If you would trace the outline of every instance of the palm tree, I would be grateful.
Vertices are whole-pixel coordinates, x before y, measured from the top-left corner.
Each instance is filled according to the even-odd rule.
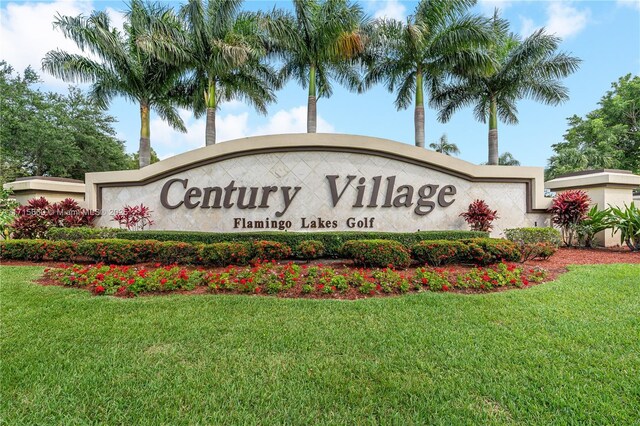
[[[179,21],[170,9],[138,0],[133,0],[127,13],[123,34],[111,26],[108,15],[104,12],[94,12],[88,17],[81,15],[74,17],[57,15],[53,26],[61,29],[65,37],[72,39],[81,50],[97,58],[95,59],[79,54],[72,54],[59,50],[49,51],[41,62],[44,70],[66,81],[93,83],[89,94],[101,107],[106,108],[113,97],[118,95],[139,103],[141,120],[139,158],[139,167],[144,167],[150,164],[150,111],[154,110],[159,116],[177,130],[186,132],[186,128],[175,107],[175,98],[171,92],[176,86],[181,72],[177,67],[161,62],[138,47],[135,41],[138,34],[152,30],[156,33],[169,32],[179,26]]]
[[[280,72],[281,80],[285,81],[292,77],[296,78],[301,86],[308,89],[307,133],[315,133],[317,120],[317,98],[330,97],[332,93],[331,79],[335,79],[352,90],[359,90],[361,86],[360,77],[356,69],[356,62],[360,53],[364,51],[364,37],[362,29],[367,22],[360,6],[345,0],[293,0],[295,14],[274,11],[268,25],[269,31],[275,42],[276,53],[284,62]]]
[[[511,166],[520,166],[520,162],[510,153],[509,152],[505,152],[499,156],[498,161],[498,165]]]
[[[424,101],[424,88],[432,96],[445,77],[455,68],[466,68],[475,69],[486,66],[486,55],[477,47],[490,39],[484,18],[464,14],[467,9],[474,4],[475,0],[422,0],[418,5],[413,15],[404,23],[394,20],[381,20],[376,26],[372,40],[373,59],[365,78],[365,87],[383,81],[390,92],[397,92],[395,103],[398,110],[408,108],[415,98],[414,124],[415,128],[415,146],[424,147],[425,136]]]
[[[449,156],[453,155],[457,155],[461,152],[455,143],[448,143],[448,139],[446,134],[442,134],[438,143],[432,143],[429,145],[431,149],[435,150],[435,151]]]
[[[180,65],[185,71],[185,77],[183,81],[183,93],[189,100],[187,106],[193,109],[196,118],[206,114],[205,145],[215,144],[216,140],[215,118],[217,109],[222,102],[234,99],[239,99],[253,105],[260,113],[267,114],[267,104],[275,100],[274,89],[280,88],[276,72],[265,61],[268,42],[266,32],[262,30],[260,15],[241,11],[242,0],[209,0],[206,4],[201,0],[189,0],[180,10],[186,24],[186,33],[177,32],[165,38],[143,36],[138,39],[139,44],[145,49],[167,62]]]
[[[488,164],[494,165],[498,164],[498,118],[509,124],[518,124],[516,102],[521,99],[528,98],[551,105],[557,105],[568,99],[568,89],[560,83],[560,78],[565,77],[577,70],[580,60],[565,53],[556,53],[560,39],[546,33],[542,28],[523,40],[513,33],[509,33],[508,21],[499,18],[496,10],[492,22],[493,42],[487,47],[487,54],[491,56],[494,65],[483,73],[473,69],[461,69],[458,80],[442,89],[433,99],[433,105],[439,107],[439,121],[446,122],[460,108],[473,105],[475,118],[482,122],[489,121],[488,146]]]

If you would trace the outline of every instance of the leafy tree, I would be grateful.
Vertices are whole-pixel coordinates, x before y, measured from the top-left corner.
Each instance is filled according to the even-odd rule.
[[[455,143],[448,143],[448,139],[446,134],[443,134],[440,138],[439,142],[430,144],[429,147],[437,152],[442,153],[449,156],[453,155],[457,155],[461,152]]]
[[[273,50],[284,62],[280,72],[280,78],[284,81],[294,77],[303,88],[308,88],[307,133],[315,133],[317,120],[317,98],[330,97],[332,93],[331,79],[335,79],[351,90],[361,90],[360,76],[357,70],[357,59],[364,50],[364,35],[362,28],[367,22],[360,6],[345,0],[294,0],[294,15],[287,12],[274,11],[268,22],[268,28],[274,42]]]
[[[48,52],[42,62],[43,69],[55,76],[67,81],[92,83],[91,96],[101,107],[106,107],[113,97],[118,95],[139,103],[141,124],[139,153],[140,167],[148,165],[150,161],[150,113],[152,109],[164,120],[178,130],[185,132],[186,128],[175,107],[180,68],[162,61],[140,48],[137,42],[138,35],[152,33],[160,38],[165,34],[170,34],[180,26],[179,20],[169,8],[155,4],[146,3],[140,0],[132,0],[127,14],[123,34],[111,25],[108,15],[104,12],[95,11],[88,17],[81,15],[74,17],[57,15],[53,26],[59,28],[67,38],[72,39],[80,49],[97,59],[77,54],[70,54],[59,49]]]
[[[520,162],[510,153],[508,152],[504,152],[504,153],[500,155],[498,161],[498,165],[513,166],[520,166]]]
[[[116,120],[107,114],[78,89],[71,87],[67,95],[38,91],[33,86],[39,82],[39,77],[31,68],[27,68],[22,75],[16,74],[11,66],[2,60],[0,64],[0,91],[3,95],[0,104],[0,155],[0,180],[4,182],[12,181],[19,177],[30,176],[52,176],[84,179],[85,172],[116,170],[128,168],[123,142],[117,139],[113,124]]]
[[[429,96],[433,96],[446,77],[456,69],[476,69],[486,67],[487,55],[477,47],[488,41],[490,35],[487,31],[484,18],[464,14],[467,9],[476,2],[471,0],[423,0],[418,5],[413,15],[404,22],[393,20],[383,20],[375,25],[371,44],[374,54],[365,79],[366,87],[383,81],[389,91],[397,93],[395,104],[398,110],[408,108],[415,98],[414,124],[415,128],[415,146],[424,147],[425,140],[424,101],[424,91],[426,87]]]
[[[128,155],[128,169],[137,169],[139,166],[139,154],[137,153],[133,153]],[[157,154],[153,148],[151,148],[150,153],[150,164],[153,164],[160,161],[160,160]]]
[[[506,20],[499,18],[496,10],[492,22],[493,39],[486,49],[486,53],[492,58],[493,65],[485,70],[471,67],[461,68],[457,79],[451,84],[444,86],[434,98],[433,105],[439,108],[439,120],[446,123],[458,109],[474,105],[474,115],[479,122],[489,122],[488,143],[488,164],[498,165],[498,118],[509,124],[518,124],[516,104],[518,100],[526,98],[551,105],[557,105],[568,99],[568,89],[560,83],[560,79],[567,76],[577,70],[580,60],[565,53],[556,53],[561,39],[545,33],[542,28],[523,40],[513,33],[509,33],[509,25]]]
[[[599,102],[600,107],[582,118],[575,115],[568,119],[569,128],[564,136],[564,141],[552,146],[555,153],[549,160],[546,178],[551,179],[561,174],[582,170],[606,168],[630,170],[635,173],[640,173],[640,77],[628,74],[612,84],[612,90],[607,92]]]

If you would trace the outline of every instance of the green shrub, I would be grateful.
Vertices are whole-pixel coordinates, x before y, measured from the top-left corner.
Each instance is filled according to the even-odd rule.
[[[124,232],[120,229],[116,228],[103,228],[81,227],[76,227],[72,228],[51,228],[48,230],[47,237],[51,240],[69,240],[76,241],[90,239],[112,239],[116,238],[116,235]]]
[[[505,235],[508,240],[513,242],[517,245],[521,255],[520,261],[524,262],[528,260],[537,258],[546,259],[555,253],[562,242],[562,238],[560,233],[557,229],[551,228],[514,228],[505,230]]]
[[[464,260],[472,262],[481,265],[485,265],[503,261],[508,262],[515,262],[521,260],[521,253],[516,244],[510,241],[501,239],[481,238],[476,239],[464,240],[461,242],[467,245],[467,251],[464,256]]]
[[[17,240],[0,240],[0,259],[5,260],[21,260],[38,261],[43,260],[46,254],[45,244],[46,240],[19,239]]]
[[[325,248],[323,243],[319,241],[315,240],[306,240],[308,241],[303,241],[296,247],[295,252],[296,257],[299,257],[307,260],[320,258],[324,256],[325,252]]]
[[[252,257],[252,251],[248,243],[216,243],[214,244],[204,244],[199,246],[199,253],[200,262],[206,265],[215,266],[225,266],[230,264],[237,265],[244,265],[248,264]]]
[[[548,227],[530,227],[528,228],[514,228],[505,230],[505,237],[509,240],[519,245],[541,243],[548,243],[557,247],[559,247],[562,242],[562,238],[560,233],[557,229]]]
[[[301,242],[311,240],[319,241],[325,246],[325,257],[339,257],[341,248],[346,241],[355,240],[389,240],[396,241],[408,248],[421,241],[428,240],[457,240],[475,238],[487,238],[489,233],[473,231],[459,231],[424,231],[412,233],[374,232],[263,232],[237,233],[215,233],[184,231],[138,231],[134,232],[122,231],[117,234],[116,238],[136,240],[180,241],[184,242],[209,244],[223,242],[249,242],[265,240],[287,244],[290,248],[297,248]],[[297,252],[293,255],[299,256]]]
[[[609,211],[610,212],[609,219],[612,229],[612,233],[619,232],[621,244],[626,244],[631,251],[640,251],[640,208],[636,207],[633,201],[630,206],[626,206],[626,203],[624,209],[618,207],[610,206]]]
[[[159,243],[156,241],[135,241],[116,239],[103,239],[99,240],[86,240],[78,242],[78,255],[83,256],[94,262],[100,262],[112,264],[131,264],[151,261],[155,261],[157,257]]]
[[[263,261],[280,260],[291,256],[292,252],[290,247],[286,244],[272,241],[261,240],[252,242],[252,252],[254,259]]]
[[[458,241],[437,240],[433,241],[423,241],[412,246],[411,250],[413,258],[421,264],[426,264],[434,266],[439,266],[459,261],[463,259],[467,250],[466,245]]]
[[[403,268],[409,266],[411,262],[410,252],[400,243],[396,241],[382,240],[355,240],[347,241],[343,246],[342,251],[342,255],[346,258],[353,260],[356,265],[379,267],[385,267],[390,266],[396,268]]]
[[[156,255],[152,260],[166,265],[175,264],[195,264],[199,262],[199,246],[194,244],[179,242],[157,242],[154,248]]]

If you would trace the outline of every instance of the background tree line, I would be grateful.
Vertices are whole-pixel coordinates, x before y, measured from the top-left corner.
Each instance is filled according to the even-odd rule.
[[[2,96],[0,103],[0,183],[11,181],[23,176],[52,176],[83,179],[86,171],[104,171],[137,168],[137,156],[125,154],[123,141],[117,139],[113,124],[116,120],[97,106],[93,100],[76,87],[70,87],[66,95],[34,89],[39,80],[38,74],[28,67],[22,75],[15,72],[5,61],[0,61],[0,92]]]

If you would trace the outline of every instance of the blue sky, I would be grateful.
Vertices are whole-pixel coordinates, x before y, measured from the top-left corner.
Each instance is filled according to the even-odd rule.
[[[500,152],[509,151],[524,165],[544,167],[552,152],[551,145],[560,141],[567,128],[566,118],[574,114],[583,115],[596,108],[601,97],[619,77],[628,73],[640,74],[640,0],[576,1],[488,1],[479,1],[475,9],[478,13],[491,14],[494,7],[499,7],[504,17],[510,21],[512,30],[525,36],[543,26],[563,39],[560,49],[583,59],[580,70],[565,80],[570,92],[570,100],[557,108],[529,101],[522,101],[518,104],[520,124],[510,126],[499,123]],[[93,9],[106,9],[117,23],[123,21],[119,11],[126,7],[125,1],[100,1],[60,0],[52,2],[12,2],[3,0],[0,9],[0,57],[20,71],[30,64],[39,71],[41,59],[48,50],[59,48],[75,52],[74,44],[52,29],[51,23],[56,12],[66,15],[87,14]],[[333,97],[318,101],[319,131],[373,136],[413,144],[413,110],[396,111],[393,105],[395,97],[379,85],[361,95],[353,94],[336,84]],[[265,117],[239,102],[222,105],[216,116],[219,141],[261,134],[296,133],[306,131],[306,92],[294,82],[290,83],[277,93],[277,102],[271,105]],[[460,158],[475,163],[487,161],[487,125],[474,120],[470,109],[460,111],[447,123],[437,123],[435,111],[428,109],[426,113],[426,143],[434,142],[444,133],[461,149]],[[162,158],[204,146],[204,119],[195,120],[188,111],[181,111],[190,132],[185,135],[174,131],[152,115],[151,136],[152,146]],[[108,111],[118,119],[116,130],[130,153],[137,150],[139,134],[138,106],[123,100],[116,100]],[[402,19],[414,11],[415,1],[361,1],[365,10],[373,17],[384,16]],[[286,1],[247,1],[246,8],[270,10],[273,6],[290,7]],[[42,89],[64,91],[68,84],[43,74]]]

